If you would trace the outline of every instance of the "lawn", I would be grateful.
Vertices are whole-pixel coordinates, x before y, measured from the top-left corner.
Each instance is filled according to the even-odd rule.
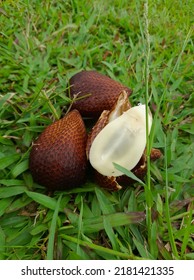
[[[0,259],[28,260],[53,259],[83,259],[87,260],[106,259],[120,260],[127,259],[194,259],[194,125],[193,119],[194,107],[194,1],[151,1],[145,6],[146,1],[110,0],[105,1],[99,0],[86,1],[82,0],[52,1],[5,0],[0,2],[0,173]],[[64,115],[72,102],[67,94],[70,77],[83,69],[88,70],[92,69],[109,76],[134,90],[130,100],[133,105],[148,102],[154,116],[152,131],[148,141],[150,147],[159,148],[163,155],[156,163],[150,163],[144,185],[137,182],[117,192],[109,192],[102,189],[90,178],[84,185],[68,191],[51,192],[33,181],[28,165],[29,156],[32,144],[44,128]]]

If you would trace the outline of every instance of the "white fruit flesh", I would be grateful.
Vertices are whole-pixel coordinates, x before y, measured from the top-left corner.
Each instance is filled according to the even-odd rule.
[[[139,161],[144,151],[146,144],[146,120],[145,105],[139,105],[131,108],[120,116],[106,125],[100,132],[96,137],[93,142],[89,154],[89,159],[91,164],[97,171],[103,175],[108,176],[119,176],[123,174],[114,167],[113,163],[116,163],[120,165],[129,170],[133,169]],[[148,121],[149,125],[149,130],[150,132],[152,121],[152,117],[150,112]]]

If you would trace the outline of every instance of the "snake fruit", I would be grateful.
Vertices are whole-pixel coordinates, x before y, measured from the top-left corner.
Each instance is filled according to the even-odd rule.
[[[85,150],[87,136],[85,126],[81,117],[77,110],[73,110],[66,115],[66,116],[50,125],[44,130],[33,145],[31,153],[29,164],[32,175],[35,181],[51,190],[71,188],[79,185],[83,183],[85,179],[85,177],[87,162]]]
[[[72,108],[77,109],[83,117],[99,117],[103,110],[111,110],[117,100],[120,93],[125,90],[128,96],[132,94],[132,90],[118,82],[110,78],[95,71],[81,71],[73,76],[70,80],[70,94],[72,98],[75,98],[75,102],[73,104]]]
[[[145,146],[146,148],[146,128],[145,105],[141,105],[131,108],[126,92],[124,90],[120,95],[112,110],[108,111],[103,111],[98,121],[89,135],[86,149],[88,158],[95,171],[94,174],[96,180],[99,185],[104,188],[112,191],[121,189],[123,185],[127,185],[133,182],[130,178],[126,176],[120,171],[116,169],[113,163],[115,162],[128,170],[131,170],[137,177],[142,178],[145,176],[147,168]],[[151,154],[151,160],[157,160],[161,155],[160,151],[156,149],[152,149]],[[152,121],[151,111],[148,115],[148,129],[150,133]]]

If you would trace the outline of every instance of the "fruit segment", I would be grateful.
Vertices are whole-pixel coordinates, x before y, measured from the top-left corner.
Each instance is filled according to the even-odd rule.
[[[101,174],[107,176],[120,176],[123,174],[114,167],[113,163],[116,163],[124,167],[129,170],[133,169],[137,164],[142,156],[146,145],[146,124],[145,105],[140,105],[132,108],[125,112],[120,116],[106,125],[95,138],[91,146],[89,154],[89,159],[92,166]],[[152,119],[150,112],[149,117],[149,132],[151,128]]]

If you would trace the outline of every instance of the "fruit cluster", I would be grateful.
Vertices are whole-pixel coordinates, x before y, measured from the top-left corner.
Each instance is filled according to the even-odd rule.
[[[139,178],[143,178],[146,173],[146,158],[145,154],[146,142],[146,122],[145,105],[136,106],[132,108],[128,98],[133,91],[115,80],[114,80],[95,71],[82,71],[74,75],[70,80],[70,94],[73,101],[72,110],[61,119],[48,126],[41,134],[32,146],[29,163],[31,172],[33,177],[36,182],[52,190],[60,190],[79,186],[85,181],[89,163],[92,167],[94,172],[94,177],[100,186],[109,190],[119,190],[125,185],[130,183],[131,179],[123,174],[115,168],[114,162],[130,170]],[[98,119],[96,123],[88,135],[87,135],[83,117]],[[151,160],[157,160],[161,155],[160,150],[152,149],[151,154]],[[150,132],[152,121],[151,111],[149,114],[149,130]]]

